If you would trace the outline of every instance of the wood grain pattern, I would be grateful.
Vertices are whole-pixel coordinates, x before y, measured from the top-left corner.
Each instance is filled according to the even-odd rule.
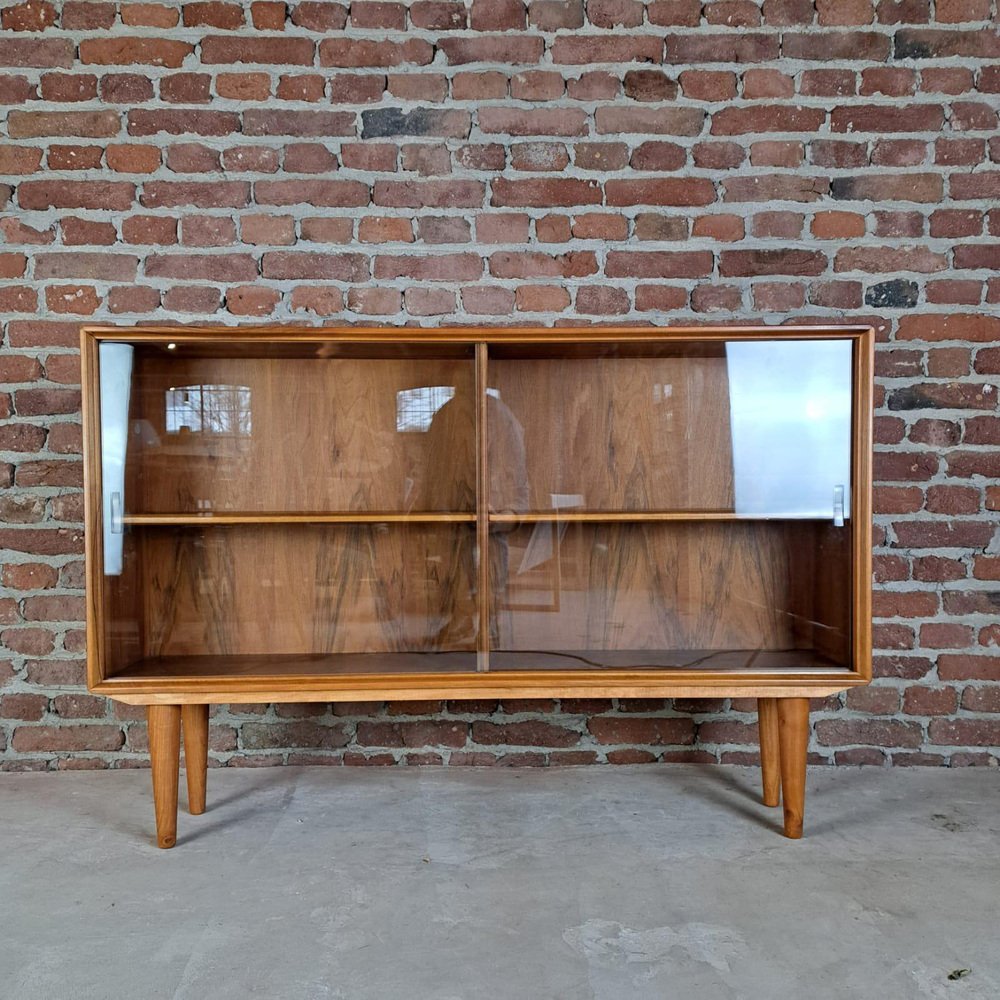
[[[712,356],[700,356],[568,358],[547,360],[503,358],[491,361],[489,379],[514,422],[523,430],[530,509],[542,511],[555,508],[555,495],[579,497],[578,505],[586,509],[637,512],[660,509],[732,509],[734,496],[727,364],[721,349]],[[504,440],[496,440],[496,463],[503,468],[516,466],[518,459]],[[506,500],[491,493],[492,511],[504,511]]]
[[[212,511],[252,512],[453,510],[475,512],[474,419],[458,417],[449,429],[455,446],[450,453],[433,448],[433,434],[398,431],[398,392],[444,386],[473,404],[474,373],[471,361],[437,360],[188,358],[138,350],[135,357],[134,406],[127,472],[132,489],[125,496],[128,514]],[[215,431],[167,428],[167,393],[191,388],[190,399],[221,399],[210,409]]]
[[[550,532],[539,545],[539,526],[521,527],[506,535],[491,537],[492,605],[498,635],[497,650],[635,650],[650,649],[802,651],[809,656],[814,650],[823,662],[846,665],[850,607],[849,595],[835,590],[833,599],[825,600],[824,579],[816,577],[812,556],[816,540],[835,530],[820,522],[708,522],[577,524],[563,536],[558,552],[561,566],[558,602],[538,592],[539,610],[507,610],[507,592],[517,586],[517,601],[524,606],[531,585],[518,585],[522,575],[534,580],[531,553],[553,551]],[[825,576],[849,576],[849,547],[842,542],[825,567]],[[817,631],[828,637],[818,649],[812,643]]]
[[[209,706],[204,704],[182,706],[181,713],[187,787],[190,813],[197,816],[205,812],[206,805],[207,768],[209,727]]]
[[[780,804],[781,785],[779,728],[777,699],[772,698],[757,698],[763,804],[774,808]]]
[[[806,778],[806,770],[809,733],[809,700],[804,697],[778,698],[778,732],[780,748],[780,760],[782,799],[784,818],[784,834],[791,839],[801,839],[803,830]]]
[[[168,704],[164,705],[150,705],[147,709],[147,719],[155,813],[157,845],[161,848],[172,848],[176,842],[181,710],[180,705]]]
[[[143,588],[144,657],[208,655],[286,654],[425,651],[475,648],[474,525],[276,525],[145,528],[142,534],[147,574]],[[109,619],[111,631],[133,628],[132,619]],[[121,577],[107,579],[108,592],[113,595],[127,583]],[[110,666],[117,675],[127,664],[118,660]]]

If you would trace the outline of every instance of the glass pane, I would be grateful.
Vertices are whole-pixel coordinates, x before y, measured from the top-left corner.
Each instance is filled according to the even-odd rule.
[[[490,534],[490,572],[492,587],[490,669],[691,668],[757,671],[780,668],[830,668],[849,664],[851,529],[817,521],[733,521],[614,523],[544,521]]]
[[[835,499],[840,496],[846,516],[850,508],[852,343],[846,339],[666,343],[650,345],[503,345],[490,348],[489,460],[491,471],[491,511],[716,511],[747,515],[833,518]]]
[[[298,345],[297,353],[269,351],[250,345],[178,346],[104,343],[100,348],[105,525],[117,524],[118,515],[153,513],[234,512],[475,511],[475,442],[474,365],[471,348],[401,352],[396,344],[378,358],[379,346],[345,351],[340,345]],[[119,545],[107,537],[106,568],[112,573]]]
[[[123,572],[105,580],[107,630],[105,640],[113,673],[132,676],[211,671],[227,674],[289,670],[288,662],[302,672],[378,672],[408,670],[476,669],[475,524],[365,524],[342,525],[256,524],[127,528],[123,535]],[[455,653],[442,663],[428,653]]]

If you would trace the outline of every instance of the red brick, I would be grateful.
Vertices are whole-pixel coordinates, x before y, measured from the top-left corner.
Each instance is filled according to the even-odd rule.
[[[462,287],[460,294],[463,307],[467,313],[475,315],[507,315],[514,309],[514,292],[508,289],[484,286]]]
[[[257,37],[217,36],[211,35],[203,38],[200,44],[201,62],[205,65],[234,64],[239,63],[285,65],[312,65],[314,60],[315,44],[311,39],[300,37]]]
[[[511,167],[516,170],[531,171],[561,171],[569,164],[569,156],[565,145],[558,143],[535,142],[514,144],[511,148]]]
[[[906,96],[914,93],[917,83],[917,78],[914,70],[896,67],[879,67],[862,70],[860,93],[865,96],[875,94],[884,94],[888,96]]]
[[[323,143],[292,143],[285,147],[284,158],[284,170],[288,173],[326,173],[337,169],[338,165],[336,155]],[[274,191],[273,188],[264,188],[265,192]],[[358,188],[358,197],[362,193]],[[258,190],[258,200],[260,197],[260,190]],[[288,190],[283,187],[277,190]],[[269,196],[265,193],[264,198]]]
[[[255,0],[250,6],[253,26],[259,30],[283,30],[285,25],[286,11],[287,5],[283,2],[272,2],[272,0]]]
[[[508,79],[505,74],[497,72],[476,72],[456,73],[452,80],[452,97],[456,100],[477,100],[502,99],[506,97],[508,92]]]
[[[822,745],[833,746],[848,744],[858,744],[872,746],[913,748],[920,746],[922,741],[921,727],[918,723],[893,720],[862,719],[850,720],[836,720],[820,719],[815,724],[814,729],[817,742]]]
[[[558,99],[562,96],[565,86],[565,82],[560,74],[546,71],[526,71],[514,75],[510,81],[511,95],[515,100],[534,101],[541,101]],[[488,111],[491,109],[485,108],[481,111]]]
[[[737,88],[737,78],[735,73],[722,71],[710,71],[690,70],[680,73],[679,80],[684,96],[690,99],[711,102],[720,102],[730,100],[736,96]]]
[[[125,218],[122,222],[122,235],[125,243],[145,245],[169,245],[177,243],[177,223],[175,219],[156,216],[133,216]]]
[[[596,130],[598,134],[620,135],[624,133],[661,134],[684,136],[696,136],[702,131],[705,113],[702,109],[684,107],[644,108],[598,107],[595,113]]]
[[[578,289],[576,300],[576,312],[585,315],[607,315],[624,314],[630,311],[630,301],[627,291],[621,288],[594,286],[588,286]]]
[[[560,215],[549,215],[535,221],[535,229],[536,240],[541,243],[568,242],[571,236],[570,220],[568,216]]]
[[[985,719],[936,719],[932,720],[928,728],[929,741],[933,744],[943,745],[996,747],[1000,742],[1000,721]]]
[[[597,36],[558,34],[550,47],[552,61],[557,64],[588,65],[595,63],[627,63],[638,62],[659,63],[663,62],[663,40],[657,36],[626,32]]]
[[[580,733],[564,727],[541,721],[532,721],[500,724],[478,720],[472,723],[471,734],[472,741],[481,745],[537,746],[564,747],[576,745],[580,739]]]
[[[121,8],[122,23],[129,26],[172,27],[178,24],[179,12],[175,9],[162,4],[152,3],[122,3]]]
[[[742,216],[723,214],[697,217],[693,222],[692,229],[692,236],[709,238],[721,241],[734,241],[742,239],[745,235],[744,222]]]
[[[803,176],[774,174],[769,176],[752,176],[727,178],[722,181],[723,200],[727,202],[768,202],[776,200],[788,200],[802,202],[811,202],[826,196],[829,181],[823,178]]]
[[[713,113],[711,131],[715,135],[734,135],[755,134],[763,132],[815,132],[825,120],[826,114],[823,109],[775,105],[761,105],[741,108],[732,107]]]
[[[515,295],[515,308],[520,312],[557,312],[562,311],[569,307],[571,299],[568,291],[564,286],[542,285],[523,285],[517,288]]]
[[[725,250],[720,253],[720,274],[724,276],[755,276],[772,274],[813,275],[821,273],[826,267],[826,256],[822,252],[801,250]]]
[[[464,180],[456,181],[376,181],[372,199],[375,205],[400,208],[443,207],[481,207],[485,194],[485,185],[480,182]]]
[[[82,64],[113,65],[141,65],[177,68],[181,66],[185,58],[193,52],[193,46],[188,43],[170,39],[123,36],[118,38],[83,39],[79,45],[79,59]]]
[[[369,190],[366,184],[353,180],[292,180],[288,181],[257,181],[254,186],[257,205],[284,205],[307,204],[317,207],[354,207],[367,205],[369,201]]]
[[[683,33],[667,34],[665,48],[666,62],[695,64],[715,62],[736,63],[755,63],[778,59],[780,49],[778,35],[758,33],[706,34],[697,32]]]
[[[414,27],[437,31],[458,30],[468,27],[468,13],[465,4],[451,0],[417,0],[409,8],[411,21]],[[356,4],[352,4],[352,22],[355,21],[354,12]]]
[[[803,95],[832,97],[853,96],[857,91],[857,77],[854,71],[848,70],[826,69],[811,69],[803,72],[800,79],[800,91]]]
[[[120,115],[114,111],[62,111],[40,112],[11,110],[8,116],[8,132],[12,138],[29,138],[47,136],[75,136],[101,138],[117,135],[120,127]]]
[[[448,64],[457,65],[480,62],[536,66],[539,62],[545,47],[544,38],[525,35],[485,35],[476,37],[445,37],[437,39],[436,48],[444,51]],[[427,51],[419,54],[425,63],[430,62],[433,56],[433,48],[427,44]]]
[[[583,72],[578,79],[568,79],[567,84],[567,94],[571,99],[584,101],[609,100],[616,98],[620,94],[621,86],[618,77],[611,73],[603,71]]]
[[[638,101],[657,102],[672,100],[677,96],[678,88],[677,82],[660,70],[647,69],[649,70],[630,70],[626,72],[623,81],[625,97]]]
[[[676,718],[629,716],[625,717],[609,716],[597,716],[588,721],[588,729],[598,742],[604,744],[623,744],[633,743],[656,746],[669,745],[691,745],[694,741],[694,724],[690,718]]]
[[[69,68],[74,65],[74,43],[69,39],[15,38],[0,38],[0,66],[11,67]]]
[[[302,0],[292,7],[291,20],[294,25],[310,30],[319,32],[336,31],[342,30],[346,25],[348,16],[348,7],[337,3],[327,2],[314,2],[314,0]]]
[[[544,179],[512,180],[497,177],[492,184],[492,205],[496,207],[542,207],[598,204],[603,200],[598,182],[568,178],[553,180]]]
[[[216,91],[219,97],[243,101],[259,101],[266,100],[271,94],[271,84],[269,76],[263,73],[219,73],[215,79]],[[281,88],[287,78],[282,76],[279,86],[278,94],[279,98],[287,98],[286,94],[282,93]],[[300,95],[295,95],[298,100]]]
[[[597,273],[598,265],[594,253],[590,251],[576,251],[567,254],[552,256],[543,253],[511,252],[493,253],[489,259],[489,270],[492,275],[503,278],[570,277],[584,277]]]
[[[234,281],[253,280],[257,275],[257,262],[248,254],[211,254],[207,255],[186,253],[171,255],[151,255],[146,262],[146,274],[151,277],[216,281]]]
[[[426,65],[432,61],[434,50],[430,43],[422,39],[411,39],[399,42],[391,41],[373,41],[361,39],[344,39],[328,38],[319,43],[319,62],[321,66],[331,66],[348,68],[400,66],[405,64]],[[311,53],[308,59],[303,59],[303,64],[311,64]],[[287,60],[276,58],[279,63]],[[274,54],[280,57],[280,49]]]
[[[263,277],[275,279],[322,279],[346,281],[363,281],[370,277],[370,262],[364,255],[353,253],[332,254],[290,251],[276,251],[263,254],[262,263]]]
[[[334,315],[341,312],[344,307],[343,296],[339,289],[327,286],[314,287],[298,285],[292,290],[291,303],[291,310],[296,311],[302,311],[311,312],[320,316]]]
[[[685,278],[705,276],[711,273],[713,264],[713,254],[709,251],[612,251],[608,254],[605,273],[610,277],[671,278]]]

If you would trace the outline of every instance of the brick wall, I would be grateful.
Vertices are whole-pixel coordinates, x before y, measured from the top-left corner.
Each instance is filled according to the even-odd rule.
[[[83,674],[78,324],[84,319],[120,322],[538,323],[624,321],[646,323],[869,319],[878,324],[875,684],[815,707],[814,760],[838,763],[996,765],[1000,756],[1000,433],[996,384],[1000,369],[1000,136],[1000,39],[992,0],[588,0],[436,2],[3,3],[0,25],[0,306],[4,332],[0,396],[1,562],[0,593],[0,768],[128,767],[142,762],[145,734],[140,714],[86,694]],[[755,759],[751,704],[567,701],[343,706],[245,706],[218,710],[212,734],[218,763],[555,763]]]

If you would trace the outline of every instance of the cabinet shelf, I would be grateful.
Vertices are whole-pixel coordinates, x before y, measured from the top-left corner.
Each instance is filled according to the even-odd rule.
[[[471,650],[308,654],[269,654],[164,656],[142,658],[108,678],[116,683],[158,681],[222,682],[244,678],[287,680],[302,678],[449,673],[476,674],[483,683],[490,683],[489,672],[587,672],[611,670],[654,672],[700,671],[733,674],[767,673],[848,675],[850,671],[813,649],[676,649],[644,650],[537,650],[495,651],[491,654],[491,671],[477,673],[477,653]]]
[[[498,524],[509,523],[582,522],[602,523],[615,522],[656,522],[675,521],[688,522],[711,521],[788,521],[795,520],[826,521],[832,519],[814,514],[797,514],[739,513],[731,511],[699,510],[661,510],[607,511],[555,510],[518,513],[499,512],[489,514],[489,522]]]
[[[466,523],[476,521],[475,512],[384,512],[355,511],[351,512],[227,512],[149,513],[123,515],[123,524],[135,526],[201,526],[212,525],[315,524],[329,523],[338,524],[401,523]]]

